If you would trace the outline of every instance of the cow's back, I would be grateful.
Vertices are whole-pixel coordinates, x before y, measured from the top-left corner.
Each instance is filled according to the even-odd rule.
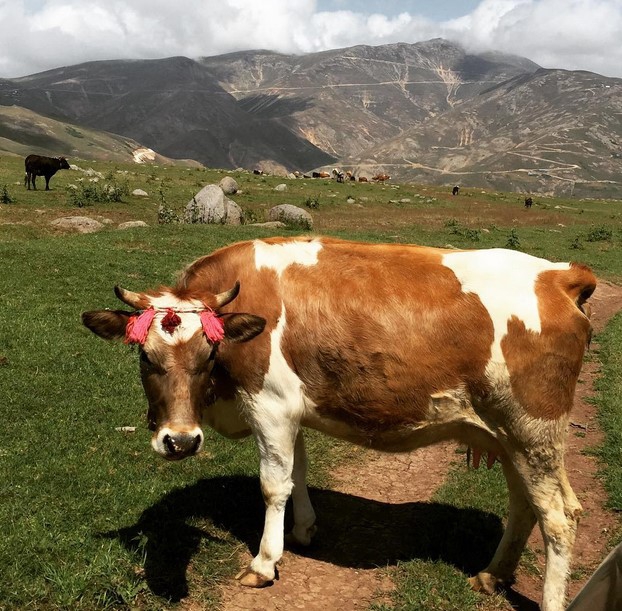
[[[307,396],[321,415],[354,421],[363,428],[388,427],[426,420],[431,396],[446,392],[463,393],[469,400],[484,401],[501,387],[510,385],[534,416],[556,417],[570,408],[574,384],[561,383],[577,376],[590,323],[577,306],[580,290],[593,290],[593,277],[587,268],[553,263],[510,250],[456,251],[404,245],[375,245],[321,238],[273,239],[242,243],[220,251],[196,264],[185,279],[202,275],[214,293],[240,280],[242,288],[238,298],[229,308],[233,311],[247,311],[267,319],[266,332],[251,343],[223,350],[229,372],[251,392],[259,392],[267,377],[272,352],[279,349],[288,365],[302,381]],[[541,375],[537,362],[546,363],[550,392],[540,401],[529,395],[529,376]],[[280,320],[281,327],[276,345],[272,340]]]

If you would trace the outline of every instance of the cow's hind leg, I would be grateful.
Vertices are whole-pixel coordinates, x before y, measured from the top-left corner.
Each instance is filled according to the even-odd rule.
[[[300,430],[296,438],[294,457],[292,498],[294,519],[294,525],[292,530],[286,538],[287,543],[309,545],[316,530],[315,523],[316,516],[310,500],[306,483],[307,465],[307,458],[305,449],[303,433]]]
[[[546,555],[546,563],[541,611],[563,611],[565,604],[565,598],[571,558],[581,506],[571,488],[563,464],[562,445],[553,434],[546,447],[532,448],[529,455],[517,454],[511,457],[518,476],[521,480],[525,495],[538,521],[543,537]],[[496,566],[491,566],[496,576],[503,577],[504,570],[500,570],[501,562]],[[509,553],[508,560],[504,560],[508,569],[514,560]],[[523,535],[527,532],[525,527],[514,531]]]
[[[516,470],[508,458],[504,457],[502,464],[508,487],[509,499],[509,509],[507,523],[503,536],[492,559],[487,568],[469,580],[474,589],[492,593],[499,587],[512,583],[523,550],[536,522],[536,516],[526,495],[523,483]]]

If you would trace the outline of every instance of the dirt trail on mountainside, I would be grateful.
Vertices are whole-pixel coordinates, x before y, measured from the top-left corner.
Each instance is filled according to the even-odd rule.
[[[417,557],[416,550],[408,549],[412,544],[412,536],[403,536],[406,524],[416,532],[418,521],[423,536],[425,529],[443,529],[443,521],[464,518],[456,511],[429,502],[434,492],[444,481],[450,465],[457,460],[454,443],[444,443],[407,454],[385,454],[364,451],[361,460],[338,469],[333,474],[333,490],[311,490],[311,496],[317,515],[318,533],[311,548],[285,552],[280,568],[283,578],[276,580],[272,586],[257,590],[243,587],[233,580],[222,589],[222,611],[288,611],[294,609],[309,611],[357,611],[367,609],[371,602],[388,594],[394,586],[383,569],[401,560]],[[597,476],[597,458],[582,453],[584,449],[599,444],[603,436],[598,427],[595,406],[585,400],[594,393],[593,385],[600,372],[595,357],[584,364],[578,387],[569,430],[566,463],[570,481],[586,512],[579,526],[572,569],[582,577],[570,583],[570,597],[574,596],[606,554],[607,541],[617,522],[616,516],[603,508],[607,497]],[[537,611],[542,589],[541,571],[545,564],[540,532],[536,527],[528,545],[536,553],[535,570],[519,571],[516,584],[508,596],[507,610]],[[598,334],[613,315],[622,309],[622,287],[601,281],[591,300],[594,332],[592,351],[598,351]],[[249,562],[252,556],[247,551],[241,563]]]

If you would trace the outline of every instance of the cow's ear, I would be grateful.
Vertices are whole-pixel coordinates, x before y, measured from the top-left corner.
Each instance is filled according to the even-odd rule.
[[[97,335],[107,340],[118,339],[125,337],[126,328],[129,316],[131,316],[133,312],[122,311],[118,310],[114,311],[110,310],[98,310],[96,311],[90,311],[82,313],[82,321],[84,325]]]
[[[245,342],[250,340],[257,336],[264,330],[266,323],[266,319],[250,314],[243,313],[241,314],[234,314],[223,316],[225,339],[232,342]]]

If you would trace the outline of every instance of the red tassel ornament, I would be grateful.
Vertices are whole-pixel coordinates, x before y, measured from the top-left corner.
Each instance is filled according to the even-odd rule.
[[[200,312],[199,314],[205,336],[213,343],[220,342],[224,337],[224,323],[211,309],[207,309]]]
[[[149,330],[156,313],[154,308],[150,307],[139,315],[132,315],[129,319],[126,326],[126,332],[125,343],[129,344],[134,343],[144,344],[146,340]]]

